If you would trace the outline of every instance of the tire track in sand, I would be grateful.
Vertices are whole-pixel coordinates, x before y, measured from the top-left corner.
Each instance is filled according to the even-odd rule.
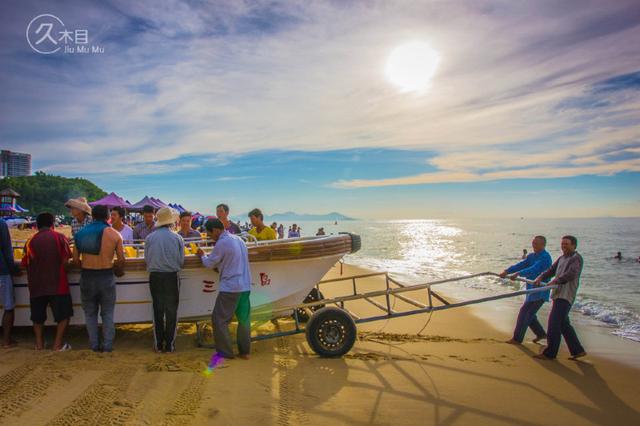
[[[0,422],[4,418],[22,412],[31,402],[40,398],[45,395],[48,387],[56,380],[62,380],[65,376],[61,372],[46,370],[40,367],[35,367],[25,364],[12,370],[0,378]]]
[[[164,420],[163,424],[167,426],[180,425],[187,425],[192,423],[200,407],[203,395],[205,381],[203,377],[198,374],[193,374],[191,381],[174,402],[172,406],[165,414]]]
[[[287,426],[292,424],[299,425],[311,424],[305,412],[301,409],[298,398],[299,396],[295,385],[292,381],[289,375],[289,371],[293,368],[293,363],[289,356],[290,349],[287,339],[280,337],[277,340],[275,359],[278,372],[278,394],[277,424],[283,426]]]
[[[114,425],[122,425],[131,417],[135,410],[137,403],[125,398],[126,391],[134,376],[135,368],[122,368],[106,372],[83,393],[80,397],[76,399],[52,420],[47,424],[52,426],[99,425],[109,424]]]
[[[11,370],[7,373],[1,376],[0,377],[0,395],[4,395],[17,385],[32,369],[31,367],[26,364],[23,364]]]

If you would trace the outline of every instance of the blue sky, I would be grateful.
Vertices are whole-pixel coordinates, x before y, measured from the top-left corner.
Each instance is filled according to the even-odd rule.
[[[184,2],[152,1],[7,1],[0,3],[0,141],[2,148],[33,154],[34,169],[67,176],[84,176],[134,202],[148,194],[208,213],[219,202],[228,202],[237,213],[259,206],[268,212],[293,211],[315,213],[335,211],[361,218],[640,216],[640,43],[640,4],[636,1],[418,1],[278,2],[266,1]],[[24,32],[31,19],[46,12],[58,16],[68,29],[87,29],[90,44],[104,48],[103,54],[37,53],[30,47]],[[384,69],[395,47],[418,41],[436,50],[440,60],[426,90],[406,92],[390,83]]]

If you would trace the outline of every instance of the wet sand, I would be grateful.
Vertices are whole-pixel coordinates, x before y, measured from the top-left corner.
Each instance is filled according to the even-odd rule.
[[[84,328],[72,327],[68,340],[75,348],[68,353],[34,352],[31,329],[17,329],[18,347],[0,352],[0,424],[56,425],[101,424],[153,425],[158,424],[202,425],[207,424],[390,424],[637,424],[640,419],[639,369],[602,358],[589,357],[583,362],[568,361],[564,346],[557,362],[543,362],[530,358],[541,347],[531,343],[516,347],[502,343],[509,336],[478,317],[492,315],[490,305],[480,311],[462,308],[430,315],[426,314],[359,325],[359,338],[352,351],[341,359],[321,359],[310,350],[302,334],[253,343],[252,360],[230,360],[208,374],[205,369],[212,350],[195,346],[195,326],[181,323],[176,354],[156,354],[152,352],[152,331],[148,325],[118,327],[114,354],[95,354],[84,348],[87,343]],[[360,300],[346,306],[359,315],[374,313],[378,308]],[[325,296],[349,292],[351,282],[325,285]],[[375,276],[359,283],[360,291],[377,288],[384,284]],[[345,264],[343,275],[354,275],[365,271]],[[339,276],[339,267],[335,267],[326,278]],[[409,308],[398,301],[393,309]],[[49,343],[54,330],[48,330]]]

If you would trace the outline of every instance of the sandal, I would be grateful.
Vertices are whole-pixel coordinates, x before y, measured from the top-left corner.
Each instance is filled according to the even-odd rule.
[[[63,352],[70,351],[72,348],[70,344],[66,343],[64,343],[62,347],[59,349],[55,350],[55,352]]]

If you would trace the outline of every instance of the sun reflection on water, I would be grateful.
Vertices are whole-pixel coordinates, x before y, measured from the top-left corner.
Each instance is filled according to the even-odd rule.
[[[367,246],[366,253],[353,256],[357,263],[366,266],[379,270],[386,270],[409,282],[417,282],[424,281],[426,276],[430,279],[439,279],[460,269],[463,256],[462,251],[458,247],[462,239],[463,231],[459,228],[448,225],[438,220],[416,220],[412,221],[390,221],[383,227],[374,225],[369,227],[362,232],[363,240],[363,246]]]

